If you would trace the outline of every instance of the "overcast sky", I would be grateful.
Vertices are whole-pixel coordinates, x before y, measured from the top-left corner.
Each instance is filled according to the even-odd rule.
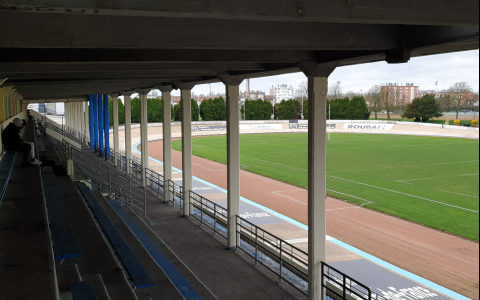
[[[330,78],[331,83],[341,81],[342,85],[343,91],[365,92],[374,85],[389,82],[402,84],[409,83],[413,83],[419,86],[421,90],[435,89],[435,81],[439,82],[439,89],[448,88],[457,82],[464,81],[468,82],[476,92],[479,90],[479,50],[463,52],[430,56],[426,57],[414,58],[407,64],[393,65],[382,62],[337,68]],[[260,78],[251,80],[251,89],[263,91],[269,94],[269,89],[272,85],[281,84],[291,85],[296,89],[301,82],[307,78],[302,73],[291,74]],[[196,94],[208,94],[210,89],[210,85],[197,85],[193,91]],[[225,93],[225,88],[223,84],[212,84],[212,92]],[[173,91],[172,95],[180,95],[179,91]],[[245,81],[240,88],[245,91]]]

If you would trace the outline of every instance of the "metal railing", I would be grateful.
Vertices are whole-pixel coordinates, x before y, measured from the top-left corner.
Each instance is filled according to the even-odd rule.
[[[123,202],[145,213],[147,212],[146,189],[136,183],[131,176],[120,171],[107,161],[104,161],[96,157],[81,151],[64,140],[62,143],[62,150],[67,157],[73,162],[73,180],[82,180],[98,188],[101,192],[109,194],[112,198]]]
[[[168,201],[166,198],[167,203],[172,203],[172,205],[180,208],[183,209],[183,187],[179,185],[178,185],[173,181],[169,180],[168,183],[168,188],[169,194]]]
[[[164,196],[164,177],[158,173],[152,170],[147,168],[145,171],[146,173],[146,186],[156,193],[159,198]]]
[[[122,172],[127,173],[127,161],[125,152],[122,150],[117,152],[115,157],[117,164],[117,166]]]
[[[201,225],[205,225],[214,231],[214,235],[216,232],[226,239],[227,239],[228,235],[228,210],[217,204],[191,191],[190,192],[190,205],[192,213],[191,216],[200,221]]]
[[[255,264],[259,263],[267,268],[274,273],[279,276],[280,282],[284,281],[288,283],[304,294],[308,296],[308,254],[302,250],[288,243],[276,236],[264,230],[237,215],[237,248],[243,251],[250,256],[255,259]]]
[[[135,180],[136,180],[139,182],[143,182],[143,171],[141,161],[139,158],[132,156],[129,163],[130,164],[130,168],[131,174]]]
[[[386,300],[385,298],[371,291],[370,288],[331,266],[323,262],[322,263],[322,288],[323,294],[332,299],[342,299],[349,300],[347,299],[370,300]]]

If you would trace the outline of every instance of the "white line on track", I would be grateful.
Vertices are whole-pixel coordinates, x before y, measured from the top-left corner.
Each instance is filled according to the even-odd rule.
[[[415,181],[428,180],[432,180],[435,178],[419,178],[421,179],[417,179],[401,180],[394,180],[397,182],[406,183],[410,181]]]
[[[195,163],[196,166],[206,169],[210,171],[217,172],[217,170],[214,170],[206,167],[199,164]]]
[[[354,207],[346,207],[342,208],[328,209],[325,211],[332,211],[339,210],[354,209],[360,209],[361,207],[356,206]]]
[[[474,198],[479,199],[479,197],[465,194],[453,192],[442,190],[436,189],[439,191],[449,193],[463,196],[470,197]]]
[[[290,197],[280,194],[282,192],[271,192],[274,194],[288,199],[295,202],[299,203],[303,205],[308,206],[308,203],[306,203],[302,202]],[[284,192],[286,192],[285,190]]]
[[[362,185],[378,189],[383,190],[394,193],[403,195],[420,199],[427,201],[436,203],[455,208],[472,212],[479,214],[479,211],[476,211],[457,206],[456,206],[438,201],[433,200],[413,195],[400,192],[384,188],[371,185],[346,179],[329,175],[327,176],[333,178]]]
[[[443,177],[439,178],[425,178],[415,179],[399,180],[395,180],[396,182],[407,183],[410,181],[414,181],[431,180],[444,178],[446,177]],[[472,176],[476,176],[480,175],[480,173],[477,173],[473,174],[465,174],[461,175],[445,176],[448,177],[461,177]]]
[[[328,189],[326,190],[333,192],[347,196],[352,197],[366,202],[368,202],[361,205],[362,207],[367,204],[374,204],[374,202],[363,199],[352,195],[347,194],[332,190]]]

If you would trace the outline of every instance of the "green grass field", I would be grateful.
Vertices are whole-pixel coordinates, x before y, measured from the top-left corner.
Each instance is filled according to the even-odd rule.
[[[362,205],[366,207],[475,240],[479,241],[479,140],[410,136],[342,134],[333,134],[327,146],[327,186],[329,195]],[[241,135],[241,159],[242,169],[301,187],[307,188],[308,146],[307,134],[262,134],[262,135]],[[194,138],[193,154],[198,156],[226,164],[226,136],[221,136]],[[181,141],[176,141],[173,145],[174,149],[181,151]]]

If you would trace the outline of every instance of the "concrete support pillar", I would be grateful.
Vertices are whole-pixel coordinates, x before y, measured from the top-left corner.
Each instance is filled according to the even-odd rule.
[[[224,75],[220,75],[219,78],[226,86],[227,121],[227,168],[228,202],[228,247],[232,250],[237,250],[237,237],[236,233],[237,225],[237,216],[240,215],[240,128],[239,105],[240,85],[244,78],[235,77]]]
[[[65,122],[67,129],[68,132],[70,132],[71,121],[70,108],[70,103],[65,103]]]
[[[91,150],[97,151],[96,150],[96,131],[97,133],[96,126],[96,120],[97,122],[96,113],[96,95],[91,95],[89,96],[90,104],[89,102],[90,120],[90,132]]]
[[[193,188],[193,171],[192,148],[192,123],[191,110],[192,112],[191,103],[191,90],[196,85],[191,83],[180,83],[174,85],[181,90],[182,112],[182,124],[181,128],[182,132],[182,171],[183,193],[183,197],[184,209],[183,213],[185,217],[189,217],[191,213],[190,208],[190,192]]]
[[[105,146],[105,160],[109,160],[109,156],[110,140],[110,128],[109,117],[110,119],[109,112],[109,97],[108,95],[104,95],[103,99],[104,113],[104,136],[105,142],[104,140]]]
[[[75,130],[78,138],[79,137],[78,134],[80,131],[80,125],[79,127],[80,122],[80,118],[79,103],[75,102],[76,103],[73,103],[74,110],[75,126]]]
[[[113,112],[112,110],[113,116],[113,132],[114,152],[114,165],[118,167],[118,154],[117,154],[119,150],[119,126],[118,105],[118,96],[119,95],[116,94],[112,95],[113,107]]]
[[[142,91],[139,93],[140,97],[141,119],[141,126],[140,124],[141,132],[141,153],[142,175],[142,181],[144,187],[147,183],[146,176],[146,170],[148,167],[148,111],[147,96],[149,91]]]
[[[80,114],[79,112],[80,122],[80,130],[81,138],[82,142],[86,141],[85,136],[86,132],[85,127],[86,123],[85,122],[85,108],[83,100],[82,102],[79,102]]]
[[[89,105],[89,101],[85,101],[84,104],[84,120],[85,124],[84,126],[85,134],[85,138],[86,138],[85,142],[90,139],[90,120],[89,111],[90,113]]]
[[[308,78],[309,109],[308,156],[308,193],[309,255],[309,300],[317,300],[324,299],[322,293],[321,274],[321,261],[326,262],[326,161],[327,119],[326,98],[328,90],[328,78],[338,65],[337,63],[324,64],[320,65],[315,62],[303,62],[298,65]]]
[[[134,92],[122,92],[123,97],[124,96],[125,118],[125,152],[127,167],[127,174],[131,174],[131,168],[130,163],[132,156],[131,130],[131,96]]]
[[[28,103],[24,103],[24,101],[22,101],[22,107],[23,119],[27,119],[28,117],[27,108],[28,110]]]
[[[98,137],[99,151],[99,155],[100,157],[104,154],[102,149],[104,145],[104,123],[103,118],[104,120],[103,105],[103,94],[99,94],[97,98],[97,102],[98,116],[97,114],[98,120],[97,126],[98,128]]]
[[[7,120],[6,115],[7,112],[6,107],[6,101],[7,95],[11,93],[13,88],[12,86],[8,87],[0,87],[0,123],[2,123]]]
[[[89,100],[87,105],[88,109],[88,111],[86,111],[86,123],[88,124],[87,131],[87,135],[90,142],[90,149],[93,150],[93,121],[92,123],[93,117],[93,109],[92,103],[93,95],[89,95]]]
[[[158,88],[162,92],[163,110],[163,166],[164,186],[165,190],[168,190],[168,181],[173,179],[172,172],[173,163],[172,162],[172,143],[171,118],[172,120],[171,111],[171,92],[174,88],[171,86],[162,86]],[[165,193],[164,201],[168,201],[167,195],[170,193],[166,192]]]

